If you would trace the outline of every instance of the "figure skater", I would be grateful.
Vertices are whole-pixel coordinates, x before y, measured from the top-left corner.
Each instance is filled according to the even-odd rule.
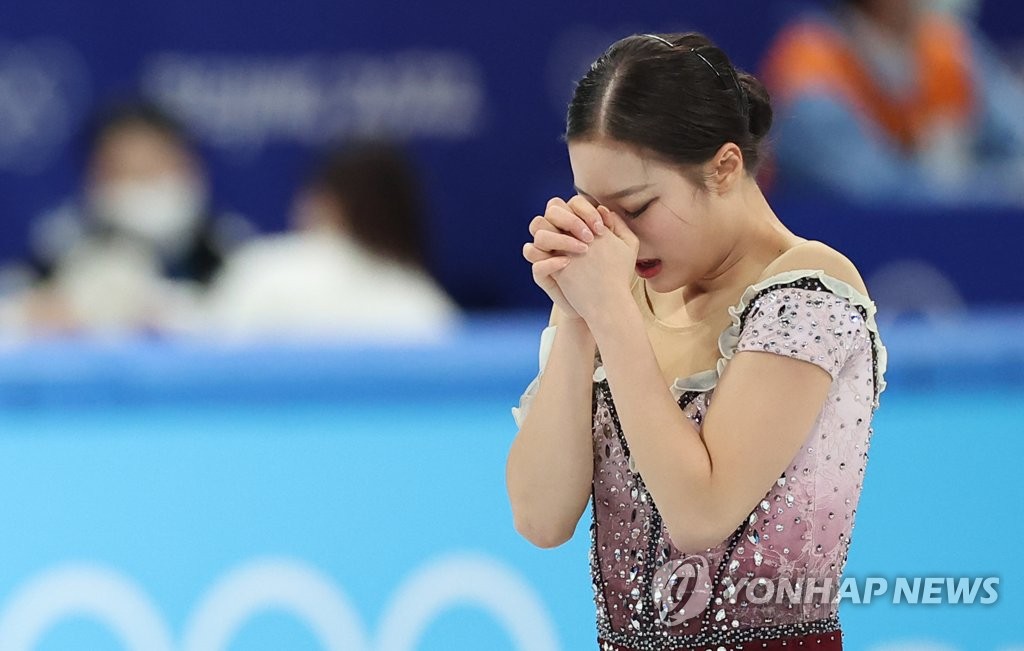
[[[508,454],[506,482],[517,532],[539,547],[555,547],[570,539],[590,503],[590,560],[600,650],[842,648],[837,592],[848,552],[887,357],[875,324],[875,307],[852,261],[823,243],[798,237],[782,224],[754,181],[762,143],[773,121],[769,98],[760,81],[733,67],[726,55],[702,34],[632,35],[612,45],[579,81],[568,110],[566,141],[577,194],[567,201],[553,198],[528,227],[533,239],[523,247],[535,281],[553,300],[551,320],[541,337],[541,370],[513,411],[519,430]]]

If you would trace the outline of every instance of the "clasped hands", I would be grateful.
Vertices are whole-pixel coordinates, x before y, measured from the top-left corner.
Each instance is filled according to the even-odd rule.
[[[599,314],[618,309],[620,302],[631,301],[630,288],[633,282],[639,242],[621,217],[602,205],[596,207],[579,194],[567,202],[555,197],[548,202],[544,215],[535,217],[528,227],[534,239],[523,246],[523,255],[532,265],[533,278],[568,319],[582,319],[590,324]]]

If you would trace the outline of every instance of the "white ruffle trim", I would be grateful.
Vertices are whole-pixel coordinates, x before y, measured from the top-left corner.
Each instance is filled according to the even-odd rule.
[[[760,292],[774,285],[787,284],[803,278],[813,278],[819,280],[829,291],[864,309],[866,314],[865,323],[872,335],[877,371],[877,388],[875,402],[877,407],[877,397],[887,388],[884,377],[887,367],[887,351],[880,338],[875,318],[877,310],[875,303],[848,283],[828,275],[822,270],[803,269],[781,272],[747,288],[736,305],[728,309],[732,322],[721,334],[718,341],[720,356],[715,368],[702,371],[684,378],[676,378],[671,388],[676,401],[687,391],[707,392],[715,387],[728,362],[733,358],[740,339],[741,329],[741,316],[749,304]],[[512,407],[512,415],[519,428],[539,387],[540,378],[546,365],[557,326],[549,326],[542,331],[539,355],[539,373],[529,385],[521,397],[519,407]],[[604,379],[603,367],[599,366],[595,371],[594,382]]]
[[[521,427],[523,419],[538,390],[540,379],[546,366],[553,342],[557,326],[552,325],[545,328],[541,333],[539,349],[538,374],[527,387],[520,399],[519,405],[511,409],[517,427]]]
[[[886,384],[884,377],[887,366],[887,351],[880,338],[875,318],[877,310],[875,303],[848,283],[830,276],[822,270],[803,269],[781,272],[747,288],[736,305],[728,309],[732,322],[721,334],[718,341],[720,356],[715,368],[675,380],[672,387],[673,394],[677,400],[687,391],[705,392],[715,387],[728,362],[733,358],[740,339],[741,329],[741,316],[751,301],[761,292],[771,286],[791,283],[802,278],[815,278],[831,292],[864,309],[866,314],[865,323],[872,335],[877,371],[876,407],[878,396],[885,390]]]

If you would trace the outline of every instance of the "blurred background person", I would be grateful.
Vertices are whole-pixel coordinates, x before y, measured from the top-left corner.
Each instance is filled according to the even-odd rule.
[[[957,206],[985,204],[1024,205],[1024,85],[999,59],[982,36],[953,13],[938,9],[951,3],[934,0],[832,0],[829,11],[809,8],[781,31],[766,52],[763,75],[779,108],[780,122],[775,136],[776,182],[786,190],[808,184],[858,201],[908,205]]]
[[[209,325],[213,332],[230,336],[347,337],[385,339],[430,337],[445,332],[457,315],[457,306],[425,268],[423,206],[418,179],[410,162],[399,148],[382,142],[363,142],[332,150],[324,156],[309,179],[298,190],[291,209],[291,232],[252,242],[229,260],[209,296]]]
[[[82,193],[41,218],[32,226],[31,259],[19,266],[33,285],[7,302],[2,314],[6,326],[15,325],[28,332],[80,331],[93,332],[175,328],[178,321],[189,319],[196,300],[221,265],[228,251],[249,233],[245,219],[231,214],[214,215],[209,202],[209,185],[202,162],[182,126],[158,106],[140,99],[109,104],[95,115],[87,128]]]

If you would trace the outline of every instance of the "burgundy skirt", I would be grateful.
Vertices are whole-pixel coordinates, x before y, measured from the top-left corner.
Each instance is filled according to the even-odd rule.
[[[797,651],[801,650],[814,651],[842,651],[842,631],[835,631],[830,633],[811,634],[804,636],[770,640],[745,642],[733,648],[718,645],[714,646],[702,646],[681,648],[675,651],[717,651],[722,648],[728,651]],[[609,642],[598,637],[599,651],[636,651],[635,649]]]

